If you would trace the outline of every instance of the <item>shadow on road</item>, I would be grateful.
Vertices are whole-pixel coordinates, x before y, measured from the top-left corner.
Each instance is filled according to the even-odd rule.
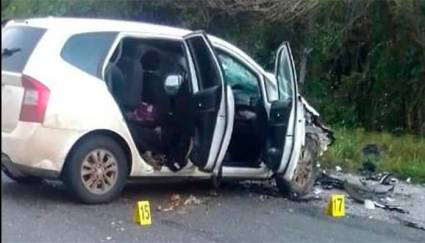
[[[147,179],[138,181],[131,181],[128,183],[119,197],[116,201],[131,201],[143,199],[156,200],[163,201],[161,200],[169,199],[171,195],[176,194],[183,196],[195,195],[199,197],[208,196],[213,192],[217,191],[222,196],[230,197],[235,196],[242,192],[244,192],[237,182],[228,182],[222,186],[223,187],[216,191],[209,180],[166,179]],[[16,203],[27,201],[43,201],[47,203],[72,204],[78,203],[74,199],[68,192],[66,187],[62,182],[56,181],[45,181],[35,184],[19,184],[9,179],[6,175],[2,174],[2,198],[8,200],[12,200]]]

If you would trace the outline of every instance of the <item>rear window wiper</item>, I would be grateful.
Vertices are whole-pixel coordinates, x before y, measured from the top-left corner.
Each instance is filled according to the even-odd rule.
[[[21,48],[10,48],[12,49],[7,48],[3,48],[2,51],[2,52],[1,56],[4,57],[12,56],[15,53],[21,51]]]

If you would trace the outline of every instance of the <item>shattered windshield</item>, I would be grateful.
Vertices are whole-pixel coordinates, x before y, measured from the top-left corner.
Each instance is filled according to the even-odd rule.
[[[258,80],[255,74],[254,74],[242,64],[234,58],[227,54],[221,51],[218,51],[218,58],[222,68],[225,80],[232,88],[236,88],[240,90],[244,93],[255,96],[258,94]]]

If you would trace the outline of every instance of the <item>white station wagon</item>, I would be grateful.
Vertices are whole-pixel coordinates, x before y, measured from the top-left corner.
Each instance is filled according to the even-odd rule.
[[[109,202],[120,193],[128,179],[175,177],[210,178],[217,186],[221,179],[275,179],[280,190],[293,197],[305,194],[314,184],[317,158],[331,142],[333,133],[319,121],[319,114],[299,95],[295,67],[289,46],[286,42],[278,49],[274,74],[267,72],[242,51],[230,43],[201,32],[144,23],[110,20],[48,17],[44,18],[9,21],[2,30],[2,171],[16,182],[32,182],[42,179],[61,179],[78,200],[87,203],[100,203]]]

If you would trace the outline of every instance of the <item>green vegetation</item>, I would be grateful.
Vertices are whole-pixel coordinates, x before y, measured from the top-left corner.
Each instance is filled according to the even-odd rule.
[[[49,15],[58,16],[97,17],[139,20],[196,29],[203,29],[213,34],[231,41],[240,47],[267,68],[272,69],[275,51],[284,39],[290,41],[297,64],[304,48],[311,49],[307,65],[307,77],[305,83],[301,85],[302,92],[312,105],[318,109],[323,119],[332,127],[345,127],[336,131],[337,140],[324,159],[327,165],[338,164],[349,169],[357,169],[361,163],[360,151],[363,145],[374,143],[382,147],[385,153],[384,159],[379,169],[393,171],[404,177],[412,177],[419,181],[425,181],[425,63],[425,0],[287,0],[283,1],[231,0],[206,0],[202,1],[172,0],[152,1],[140,0],[5,0],[2,3],[2,20],[6,18],[23,18]]]
[[[321,163],[322,167],[333,168],[340,166],[346,170],[351,171],[356,171],[361,168],[364,160],[361,150],[368,144],[375,144],[379,146],[383,153],[382,157],[379,161],[375,162],[379,171],[387,171],[395,173],[399,178],[404,179],[411,177],[413,181],[425,183],[425,138],[409,135],[396,135],[384,132],[368,132],[363,129],[349,129],[341,128],[335,130],[336,138],[336,143],[331,146],[321,159]]]

